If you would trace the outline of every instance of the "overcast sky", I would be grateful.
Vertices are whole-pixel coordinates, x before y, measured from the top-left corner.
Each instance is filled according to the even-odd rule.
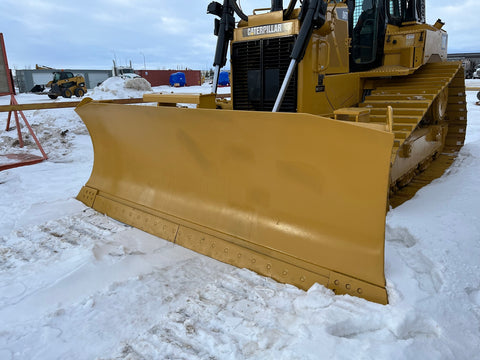
[[[178,68],[207,69],[212,66],[215,48],[216,38],[213,34],[213,25],[214,17],[205,13],[210,0],[91,0],[71,1],[35,0],[0,0],[0,30],[4,35],[10,68],[15,69],[34,68],[36,64],[59,68],[74,68],[108,69],[112,67],[112,60],[116,59],[118,65],[126,65],[131,60],[135,69],[161,69]],[[449,32],[449,52],[480,52],[480,40],[478,36],[478,0],[457,1],[453,0],[427,0],[427,22],[434,23],[438,17],[446,23],[445,29]],[[270,7],[271,0],[239,0],[245,13],[251,13],[252,8]],[[283,2],[287,6],[288,0]]]

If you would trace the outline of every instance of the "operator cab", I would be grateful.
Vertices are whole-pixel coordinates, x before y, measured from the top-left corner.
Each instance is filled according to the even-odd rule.
[[[425,23],[425,0],[349,0],[347,2],[349,9],[349,21],[350,33],[352,38],[351,59],[351,65],[352,71],[366,71],[381,66],[383,58],[384,43],[387,24],[396,26],[409,25],[412,23]]]
[[[63,72],[55,72],[54,74],[53,83],[55,83],[61,80],[69,79],[70,78],[74,77],[72,72],[65,72],[61,71]]]

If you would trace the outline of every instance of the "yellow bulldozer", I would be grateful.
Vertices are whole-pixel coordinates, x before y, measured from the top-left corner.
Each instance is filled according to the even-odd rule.
[[[91,176],[77,198],[102,213],[170,241],[221,261],[306,289],[318,282],[340,294],[348,294],[384,304],[388,303],[384,270],[385,216],[389,208],[410,199],[418,189],[441,175],[454,160],[464,141],[467,117],[466,112],[464,71],[460,62],[447,62],[447,34],[440,19],[433,26],[425,23],[425,0],[348,0],[342,1],[290,0],[286,8],[282,1],[272,0],[270,8],[255,10],[247,17],[235,0],[224,0],[222,4],[213,1],[206,12],[215,15],[215,33],[218,37],[214,63],[215,71],[212,94],[146,94],[143,100],[158,103],[155,107],[104,104],[85,99],[76,109],[88,128],[94,147],[94,163]],[[216,99],[218,75],[225,63],[228,47],[230,52],[232,98]],[[175,107],[184,103],[197,104],[196,108]]]
[[[55,99],[60,96],[67,98],[71,98],[74,94],[77,97],[83,97],[87,90],[84,76],[78,75],[75,76],[72,72],[66,71],[60,71],[58,72],[53,72],[53,77],[52,81],[48,82],[46,86],[50,88],[48,95],[50,99]]]

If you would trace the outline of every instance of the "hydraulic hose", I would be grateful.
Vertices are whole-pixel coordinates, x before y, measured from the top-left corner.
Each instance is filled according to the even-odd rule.
[[[271,7],[271,11],[283,11],[283,0],[272,0],[271,3],[272,3]]]
[[[284,13],[284,19],[288,19],[292,15],[293,11],[295,8],[297,1],[298,0],[290,0],[289,4],[287,8]]]
[[[235,12],[242,20],[247,21],[248,21],[248,16],[242,11],[238,5],[236,0],[232,0],[231,3],[232,7],[233,7]]]

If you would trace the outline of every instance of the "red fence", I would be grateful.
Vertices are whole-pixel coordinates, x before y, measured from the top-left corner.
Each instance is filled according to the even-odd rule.
[[[177,72],[181,72],[185,74],[187,86],[196,86],[201,85],[201,71],[197,70],[135,70],[135,73],[146,79],[152,86],[169,85],[169,81],[170,75]]]

